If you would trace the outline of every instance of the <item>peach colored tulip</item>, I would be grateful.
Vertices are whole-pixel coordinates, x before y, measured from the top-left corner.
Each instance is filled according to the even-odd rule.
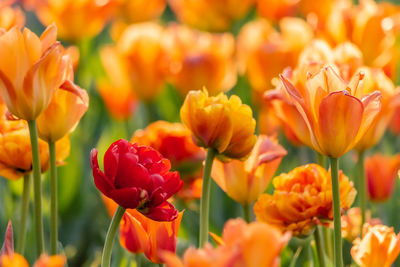
[[[266,136],[259,136],[248,158],[244,161],[234,160],[224,163],[216,160],[213,165],[212,172],[212,177],[221,188],[233,199],[242,204],[251,204],[263,193],[269,184],[271,179],[279,165],[282,158],[287,153],[285,149],[277,143],[277,141]]]
[[[259,15],[268,19],[275,21],[279,20],[285,17],[294,16],[296,12],[296,4],[297,4],[299,0],[282,0],[284,1],[278,0],[257,0],[257,10]]]
[[[381,154],[377,154],[366,158],[365,164],[366,180],[368,192],[369,197],[371,201],[379,202],[383,202],[389,199],[393,192],[394,188],[396,184],[397,172],[400,167],[400,154],[392,156],[385,156]]]
[[[251,267],[255,266],[266,267],[278,267],[280,263],[280,253],[291,237],[289,233],[282,234],[279,230],[269,225],[258,222],[247,224],[241,219],[231,219],[225,224],[222,237],[220,238],[221,244],[216,248],[212,248],[208,243],[204,248],[200,249],[189,248],[184,254],[182,259],[171,253],[164,253],[164,259],[167,267],[223,267],[232,266]],[[264,249],[268,246],[268,250]]]
[[[191,90],[205,86],[212,96],[222,91],[230,90],[236,84],[236,69],[234,63],[234,47],[235,45],[234,38],[230,33],[216,34],[208,33],[197,31],[181,25],[172,24],[167,28],[165,42],[165,46],[168,53],[168,66],[169,80],[177,89],[184,96]]]
[[[301,236],[310,234],[315,225],[327,220],[333,220],[332,193],[331,177],[330,173],[320,166],[315,164],[310,164],[295,168],[291,172],[282,174],[272,180],[275,190],[272,195],[266,194],[261,195],[255,204],[254,209],[258,221],[264,222],[272,225],[284,231],[290,231],[296,236]],[[357,193],[352,184],[344,174],[339,173],[340,200],[341,208],[345,210],[351,207]]]
[[[40,138],[46,141],[50,141],[54,142],[60,139],[74,130],[79,122],[79,121],[86,111],[88,107],[89,98],[87,92],[70,82],[71,83],[64,83],[61,89],[56,91],[47,109],[38,117],[37,121],[38,133]]]
[[[362,220],[361,213],[361,209],[357,207],[352,207],[354,208],[351,208],[341,217],[342,233],[343,238],[347,239],[348,241],[352,242],[355,238],[360,237],[361,233],[361,226]],[[366,220],[368,224],[373,225],[381,224],[382,223],[379,219],[371,218],[371,212],[367,210],[366,215]]]
[[[352,80],[348,83],[344,82],[330,65],[322,68],[320,71],[308,77],[305,83],[305,92],[298,89],[283,75],[281,75],[284,90],[289,97],[291,103],[296,107],[291,109],[295,117],[300,118],[303,125],[293,125],[296,129],[292,128],[300,140],[318,152],[326,156],[337,158],[354,148],[365,134],[379,113],[381,93],[377,91],[365,96],[361,97],[361,86],[365,75],[361,72],[353,76]],[[305,128],[309,130],[304,133],[299,132]]]
[[[66,263],[66,258],[63,256],[58,255],[52,256],[42,255],[35,263],[32,267],[64,267]],[[13,255],[4,255],[0,256],[0,265],[3,267],[29,267],[29,265],[25,258],[21,255],[16,253],[11,254]]]
[[[363,228],[363,234],[362,239],[358,238],[353,242],[353,246],[351,249],[351,254],[355,262],[362,267],[390,267],[400,253],[400,235],[395,235],[393,228],[382,225],[376,225],[372,226],[366,223]]]
[[[50,102],[54,92],[64,81],[68,58],[63,52],[63,47],[56,41],[57,31],[55,26],[51,24],[43,33],[40,38],[25,27],[22,33],[18,28],[13,28],[7,32],[0,34],[0,56],[2,59],[0,62],[0,88],[2,97],[11,113],[17,117],[26,120],[34,120],[46,109]]]
[[[168,2],[179,21],[196,28],[207,31],[225,31],[229,30],[233,22],[245,16],[249,12],[250,8],[254,5],[256,0],[222,0],[218,1],[210,0],[199,1],[195,0],[169,0]]]
[[[205,88],[203,91],[190,91],[187,96],[180,110],[180,114],[183,124],[191,130],[194,141],[198,146],[216,149],[219,154],[229,158],[244,158],[249,154],[256,141],[256,137],[254,133],[256,123],[252,116],[252,111],[250,107],[242,103],[238,96],[233,95],[229,98],[222,93],[214,97],[209,96]]]

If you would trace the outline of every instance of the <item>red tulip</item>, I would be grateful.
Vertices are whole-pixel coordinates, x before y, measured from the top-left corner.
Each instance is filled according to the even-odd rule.
[[[104,172],[100,171],[97,158],[97,149],[91,150],[90,160],[96,187],[106,196],[114,200],[116,203],[125,208],[136,209],[148,218],[158,221],[170,221],[175,219],[178,215],[178,211],[167,200],[174,194],[179,191],[183,184],[178,172],[170,172],[171,166],[170,161],[162,157],[160,153],[150,147],[142,146],[120,139],[112,144],[106,152],[104,156]]]

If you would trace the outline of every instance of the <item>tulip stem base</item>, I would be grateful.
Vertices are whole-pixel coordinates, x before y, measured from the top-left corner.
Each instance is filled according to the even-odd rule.
[[[362,234],[362,229],[364,224],[366,220],[366,181],[365,177],[364,158],[364,153],[365,152],[362,151],[358,152],[357,172],[358,180],[358,189],[359,201],[361,212],[361,219],[362,217],[361,226],[361,232]]]
[[[314,238],[316,246],[316,250],[317,250],[319,266],[322,267],[326,267],[325,261],[324,244],[323,236],[322,236],[320,227],[318,226],[316,226],[314,232]]]
[[[208,239],[209,225],[209,216],[210,196],[211,174],[212,164],[215,157],[216,153],[215,149],[209,148],[207,152],[207,155],[204,170],[203,177],[203,181],[202,194],[200,202],[200,222],[199,245],[200,248],[204,246]]]
[[[251,221],[251,204],[242,204],[244,216],[245,221],[248,223],[252,222]]]
[[[110,267],[111,259],[111,254],[116,232],[119,226],[119,224],[125,212],[124,208],[120,206],[118,206],[111,221],[110,225],[108,229],[104,246],[103,251],[101,266],[102,267]]]
[[[31,183],[31,175],[26,173],[23,179],[23,191],[21,205],[21,212],[20,217],[19,228],[17,244],[17,252],[22,255],[24,254],[25,245],[26,233],[26,224],[29,208],[30,193]]]
[[[334,266],[339,267],[343,267],[342,243],[341,230],[341,219],[340,196],[339,184],[338,165],[338,158],[330,158],[331,169],[332,191],[333,200],[334,222]]]
[[[57,254],[58,231],[57,221],[58,217],[57,204],[57,177],[56,154],[56,150],[55,143],[51,141],[48,142],[49,147],[50,167],[50,177],[51,199],[51,208],[50,212],[51,224],[51,251],[50,249],[51,256]]]
[[[37,121],[33,120],[28,122],[32,152],[33,183],[34,191],[34,216],[36,239],[36,252],[38,257],[41,255],[44,249],[44,238],[43,227],[42,208],[41,199],[42,195],[41,174],[40,154],[39,153],[38,136],[36,122]]]

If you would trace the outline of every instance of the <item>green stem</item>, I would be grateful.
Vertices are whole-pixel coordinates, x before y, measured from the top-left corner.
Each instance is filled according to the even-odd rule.
[[[243,217],[247,223],[250,223],[251,221],[251,204],[242,204],[243,209],[244,217]]]
[[[17,245],[17,252],[22,255],[24,254],[25,245],[26,231],[26,224],[29,207],[30,193],[31,181],[30,174],[25,174],[25,175],[23,179],[23,192],[21,205],[21,209],[20,220],[18,236]]]
[[[36,250],[38,258],[42,253],[44,249],[44,241],[43,224],[42,211],[41,198],[42,194],[41,175],[41,169],[40,158],[36,122],[36,120],[28,121],[32,151],[33,182],[34,192],[34,210],[36,241]]]
[[[110,267],[111,259],[111,254],[114,241],[117,229],[125,211],[125,208],[118,206],[111,221],[110,225],[108,229],[104,246],[103,251],[101,267]]]
[[[324,243],[323,237],[321,233],[319,225],[318,227],[317,225],[314,231],[314,237],[316,245],[316,250],[317,250],[319,266],[321,267],[325,267],[326,266],[325,262]]]
[[[364,160],[364,152],[359,150],[358,155],[357,169],[358,183],[358,192],[360,204],[361,214],[362,219],[361,228],[361,233],[364,224],[366,220],[366,181],[365,177]]]
[[[326,161],[325,160],[325,156],[317,152],[317,161],[318,165],[319,165],[324,168],[325,168]]]
[[[207,152],[207,156],[204,169],[203,177],[203,181],[202,194],[200,202],[200,225],[199,244],[199,248],[203,247],[208,240],[209,224],[209,216],[210,196],[211,174],[212,165],[216,152],[213,148],[209,148]]]
[[[324,238],[326,249],[327,254],[329,258],[329,259],[333,260],[334,254],[333,256],[332,239],[331,229],[328,227],[322,227],[323,231]]]
[[[334,259],[335,257],[334,265],[337,267],[343,267],[342,245],[341,228],[341,219],[340,196],[339,186],[338,167],[338,159],[330,157],[331,169],[332,191],[333,199],[334,221]]]
[[[51,255],[57,254],[58,229],[57,224],[58,213],[57,208],[57,177],[56,154],[56,150],[55,143],[51,141],[48,142],[49,147],[50,165],[50,176],[51,198],[51,209],[50,213],[51,223],[51,252],[50,250]]]

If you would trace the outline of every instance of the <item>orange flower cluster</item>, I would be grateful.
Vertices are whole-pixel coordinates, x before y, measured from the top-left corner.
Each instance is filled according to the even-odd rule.
[[[184,187],[178,192],[177,196],[186,199],[199,198],[201,195],[202,181],[201,177],[202,173],[202,163],[205,158],[205,151],[194,144],[192,140],[190,131],[181,124],[179,123],[171,123],[164,121],[158,121],[149,125],[143,130],[139,130],[135,132],[131,140],[131,141],[139,144],[140,145],[149,146],[160,152],[164,157],[169,159],[173,170],[179,171],[181,179],[184,181]]]
[[[241,219],[230,220],[225,224],[223,232],[222,239],[218,239],[221,245],[213,249],[209,243],[202,249],[189,248],[184,254],[182,259],[171,253],[164,253],[164,259],[167,267],[194,267],[198,266],[207,267],[216,267],[237,266],[250,267],[254,266],[267,267],[278,267],[280,262],[280,253],[291,237],[289,233],[282,234],[275,228],[263,223],[255,222],[247,224]]]
[[[244,161],[234,160],[224,163],[220,161],[214,161],[212,172],[212,176],[216,183],[234,200],[242,204],[251,204],[265,191],[281,161],[282,157],[286,155],[286,150],[273,139],[266,136],[259,136],[248,158]]]
[[[157,263],[163,263],[162,255],[165,251],[169,251],[175,253],[176,248],[177,236],[183,212],[180,212],[177,218],[172,221],[165,221],[161,222],[152,220],[143,215],[135,209],[127,209],[120,224],[120,242],[123,247],[129,251],[136,254],[140,253],[144,253],[147,258],[152,262]],[[118,205],[112,200],[104,196],[103,195],[103,200],[111,217],[117,208]]]
[[[255,204],[254,211],[258,220],[272,225],[277,227],[283,231],[290,231],[296,236],[301,236],[310,234],[316,224],[323,223],[324,220],[332,220],[333,216],[332,199],[332,189],[330,173],[315,163],[294,168],[291,172],[282,174],[272,180],[275,190],[272,195],[266,194],[261,195]],[[346,210],[351,206],[355,198],[356,191],[346,175],[339,173],[340,197],[340,202],[342,209]]]
[[[217,1],[211,0],[200,1],[192,0],[168,0],[169,3],[173,11],[179,20],[184,23],[201,30],[214,31],[226,31],[230,29],[234,21],[242,18],[248,13],[251,7],[255,4],[255,0],[221,0]]]
[[[252,111],[250,107],[242,103],[239,97],[233,95],[229,98],[222,93],[214,97],[208,96],[208,92],[204,89],[203,91],[190,91],[187,96],[180,110],[181,120],[191,131],[195,142],[198,146],[208,148],[214,148],[222,157],[242,159],[246,157],[251,151],[256,141],[256,137],[254,134],[256,123],[252,116]]]
[[[353,242],[353,246],[351,250],[351,254],[355,262],[362,267],[390,267],[400,253],[400,234],[396,235],[393,229],[383,225],[374,225],[364,224],[362,239],[358,238]]]
[[[66,258],[63,256],[55,255],[57,256],[52,256],[42,255],[36,262],[33,266],[34,267],[64,267],[66,263]],[[24,257],[16,253],[15,253],[11,255],[4,255],[0,256],[0,265],[3,267],[29,267],[28,263]]]

